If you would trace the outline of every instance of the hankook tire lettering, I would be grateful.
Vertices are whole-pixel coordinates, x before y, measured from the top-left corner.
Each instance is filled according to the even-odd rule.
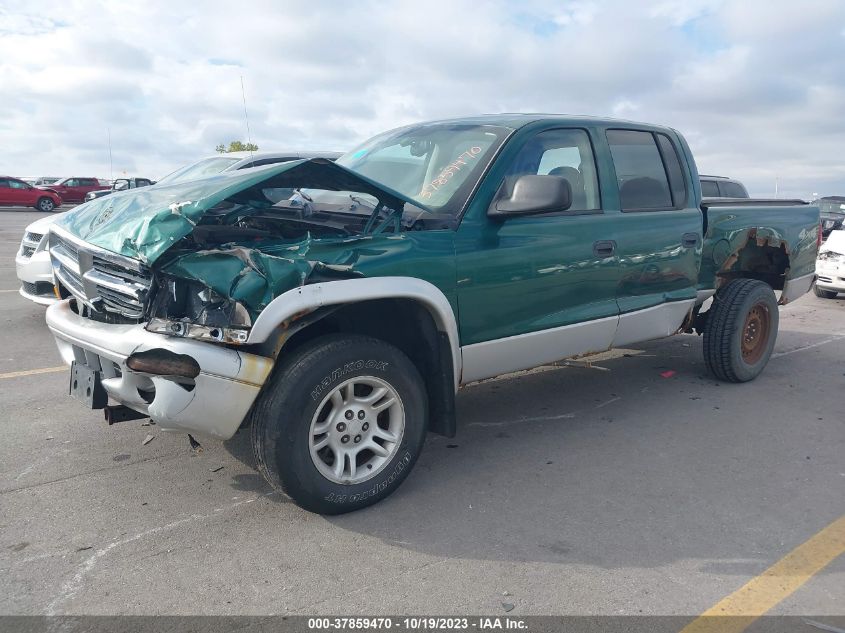
[[[330,375],[325,376],[311,393],[312,400],[318,400],[323,392],[333,383],[350,372],[361,370],[365,368],[370,369],[375,369],[381,371],[385,371],[388,366],[387,362],[372,360],[359,360],[347,363],[342,367],[337,368],[332,371]]]

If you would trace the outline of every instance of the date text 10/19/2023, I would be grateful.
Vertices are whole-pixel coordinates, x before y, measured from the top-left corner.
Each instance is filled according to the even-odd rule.
[[[345,631],[392,630],[399,632],[406,631],[486,630],[511,630],[528,631],[527,623],[520,618],[477,616],[473,617],[335,617],[328,617],[308,618],[308,630]]]

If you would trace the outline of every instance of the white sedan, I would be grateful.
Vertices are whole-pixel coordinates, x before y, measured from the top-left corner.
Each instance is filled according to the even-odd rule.
[[[837,230],[831,232],[824,244],[820,247],[816,267],[817,280],[814,289],[816,296],[832,299],[836,297],[838,293],[845,293],[845,230]]]
[[[20,295],[44,306],[58,301],[53,289],[54,284],[51,264],[48,249],[48,235],[50,226],[65,213],[59,213],[43,217],[27,226],[18,252],[15,259],[17,277],[21,283]]]

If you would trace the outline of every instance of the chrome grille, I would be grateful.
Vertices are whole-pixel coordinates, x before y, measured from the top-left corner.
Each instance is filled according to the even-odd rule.
[[[55,279],[80,301],[95,311],[117,314],[129,319],[138,320],[142,318],[152,279],[150,270],[139,262],[81,242],[52,228],[50,238],[50,253]]]

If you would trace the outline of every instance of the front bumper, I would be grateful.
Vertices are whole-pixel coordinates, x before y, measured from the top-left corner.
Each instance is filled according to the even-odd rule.
[[[23,255],[19,252],[15,260],[17,278],[21,281],[20,295],[30,300],[43,305],[49,305],[58,301],[53,291],[54,282],[49,254],[48,250],[38,250],[28,257]]]
[[[79,316],[72,307],[73,298],[49,306],[46,315],[48,326],[54,336],[63,360],[69,365],[74,361],[101,372],[103,386],[112,400],[150,416],[162,429],[188,432],[223,439],[229,439],[241,425],[273,366],[273,359],[233,350],[216,344],[165,336],[145,331],[143,325],[117,325],[101,323]],[[191,385],[170,378],[133,372],[126,365],[127,358],[134,352],[162,349],[192,357],[199,364],[200,372]]]
[[[821,289],[845,293],[845,265],[840,265],[838,270],[836,266],[823,268],[819,265],[817,268],[816,286]]]
[[[816,285],[818,288],[830,291],[845,292],[845,261],[842,257],[834,258],[827,257],[818,259],[816,265]]]

